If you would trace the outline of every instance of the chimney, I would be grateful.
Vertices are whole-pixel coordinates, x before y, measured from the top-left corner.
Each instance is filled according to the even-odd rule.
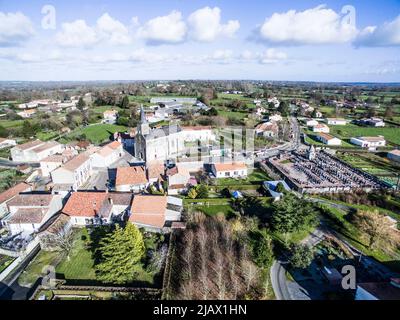
[[[113,200],[110,196],[108,199],[111,206],[112,204],[113,206]]]

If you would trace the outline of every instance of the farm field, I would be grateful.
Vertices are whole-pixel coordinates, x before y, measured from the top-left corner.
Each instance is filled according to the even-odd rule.
[[[81,136],[86,136],[84,137],[94,143],[98,144],[109,140],[110,136],[114,133],[120,131],[125,131],[129,128],[123,126],[108,124],[94,124],[96,125],[91,125],[81,128],[76,129],[64,137],[60,139],[60,142],[67,142],[75,139]]]
[[[394,127],[372,128],[374,127],[361,127],[353,124],[349,124],[345,126],[330,126],[331,134],[343,139],[350,139],[351,137],[364,136],[376,136],[380,135],[384,136],[387,141],[393,144],[400,145],[400,128]]]

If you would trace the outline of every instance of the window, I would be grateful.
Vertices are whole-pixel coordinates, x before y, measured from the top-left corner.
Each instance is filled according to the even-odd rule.
[[[225,176],[228,177],[230,176],[230,172],[225,172]]]

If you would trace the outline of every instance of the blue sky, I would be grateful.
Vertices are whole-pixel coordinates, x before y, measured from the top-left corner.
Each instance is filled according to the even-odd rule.
[[[69,1],[0,1],[0,80],[118,80],[163,79],[250,79],[275,80],[400,82],[400,0],[377,1],[269,1],[265,0],[229,1],[166,0],[128,1],[97,1],[91,0]]]

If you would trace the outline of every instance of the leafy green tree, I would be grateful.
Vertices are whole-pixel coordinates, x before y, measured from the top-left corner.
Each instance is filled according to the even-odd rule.
[[[127,109],[129,108],[129,104],[130,104],[129,98],[128,96],[124,96],[121,102],[120,108],[121,107],[123,109]]]
[[[197,198],[204,199],[204,198],[208,198],[209,193],[208,188],[207,186],[203,184],[199,184],[196,188],[197,194]]]
[[[275,191],[279,193],[284,193],[286,190],[282,182],[279,182],[276,186]]]
[[[80,97],[77,104],[77,109],[81,111],[83,111],[83,110],[86,105],[86,104],[82,97]]]
[[[124,126],[128,126],[129,124],[129,119],[125,117],[120,117],[118,118],[116,123],[119,125]]]
[[[198,195],[196,190],[195,188],[191,188],[188,192],[188,197],[192,199],[195,199],[197,196]]]
[[[28,138],[34,135],[35,134],[35,130],[30,121],[26,120],[23,122],[22,129],[22,135],[26,138]]]
[[[274,204],[274,211],[271,222],[274,229],[282,233],[286,234],[294,232],[303,230],[308,227],[315,226],[317,222],[317,218],[316,211],[315,207],[309,202],[299,198],[293,194],[289,194],[281,200]]]
[[[0,137],[4,138],[8,136],[8,130],[2,126],[0,124]]]
[[[114,231],[101,240],[98,252],[100,259],[100,263],[96,265],[96,268],[98,279],[106,283],[124,284],[131,282],[134,278],[135,272],[137,271],[145,252],[145,247],[142,233],[139,230],[135,225],[128,223],[123,229],[117,225]]]
[[[253,258],[254,262],[261,268],[268,268],[271,264],[273,260],[273,249],[271,237],[265,231],[257,231],[252,234],[252,238],[251,242],[252,246]]]
[[[296,268],[305,269],[310,266],[310,265],[314,258],[314,252],[312,248],[307,245],[295,244],[291,246],[290,251],[291,255],[290,253],[289,263],[290,263],[292,267]]]
[[[281,101],[279,105],[278,110],[281,114],[283,116],[288,116],[289,114],[289,106],[287,102],[285,101]]]

